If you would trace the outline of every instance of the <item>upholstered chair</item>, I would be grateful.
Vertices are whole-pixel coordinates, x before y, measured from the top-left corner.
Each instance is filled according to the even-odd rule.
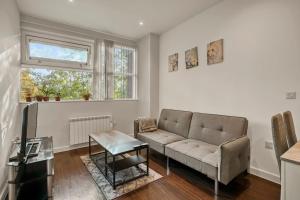
[[[287,138],[287,133],[286,126],[284,122],[283,118],[281,114],[276,114],[278,115],[273,116],[271,121],[272,125],[272,131],[274,146],[276,157],[278,162],[279,170],[280,172],[281,170],[281,165],[280,156],[285,153],[288,149]]]
[[[294,125],[292,114],[290,111],[287,111],[283,113],[284,120],[286,125],[287,131],[287,136],[288,146],[291,147],[295,144],[297,143],[297,139]]]

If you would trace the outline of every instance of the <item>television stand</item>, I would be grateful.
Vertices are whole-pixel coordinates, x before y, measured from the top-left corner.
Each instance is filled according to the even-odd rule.
[[[41,142],[40,149],[36,156],[33,157],[29,156],[26,162],[10,161],[7,164],[9,169],[8,182],[9,192],[8,196],[9,200],[16,200],[29,199],[33,200],[48,199],[53,199],[52,194],[52,185],[54,173],[54,163],[53,144],[52,137],[41,137],[43,138],[38,138]],[[15,149],[17,144],[15,142],[12,149]]]

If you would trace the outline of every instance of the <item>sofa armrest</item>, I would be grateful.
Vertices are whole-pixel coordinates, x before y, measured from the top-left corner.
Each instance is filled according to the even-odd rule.
[[[139,131],[139,120],[134,120],[134,137],[137,138],[137,135]]]
[[[232,141],[225,143],[220,146],[220,153],[219,174],[219,181],[226,185],[233,179],[237,176],[243,172],[248,169],[250,158],[250,141],[248,137],[244,136]]]
[[[139,120],[137,119],[135,120],[134,121],[134,136],[136,139],[139,132]],[[156,125],[157,125],[157,121],[158,120],[154,119]]]

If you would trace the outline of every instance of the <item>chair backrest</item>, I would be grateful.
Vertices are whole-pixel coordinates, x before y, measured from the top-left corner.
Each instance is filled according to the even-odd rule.
[[[276,114],[278,115],[273,116],[271,121],[272,125],[272,131],[274,146],[276,156],[279,168],[279,171],[281,171],[281,165],[280,156],[288,150],[288,146],[286,136],[287,136],[287,132],[286,127],[281,114]]]
[[[290,147],[297,143],[297,139],[294,125],[292,114],[290,111],[287,111],[283,113],[284,120],[286,125],[287,131],[287,136],[288,146]]]

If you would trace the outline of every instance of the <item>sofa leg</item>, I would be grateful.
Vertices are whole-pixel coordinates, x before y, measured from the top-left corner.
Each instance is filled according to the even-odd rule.
[[[219,185],[217,177],[215,180],[214,192],[217,197],[219,193]]]
[[[219,172],[218,167],[214,170],[216,170],[215,173],[215,177],[214,182],[215,180],[214,187],[214,192],[216,198],[219,194],[219,181],[218,183]]]
[[[168,176],[170,172],[169,167],[169,157],[167,157],[167,174]]]

